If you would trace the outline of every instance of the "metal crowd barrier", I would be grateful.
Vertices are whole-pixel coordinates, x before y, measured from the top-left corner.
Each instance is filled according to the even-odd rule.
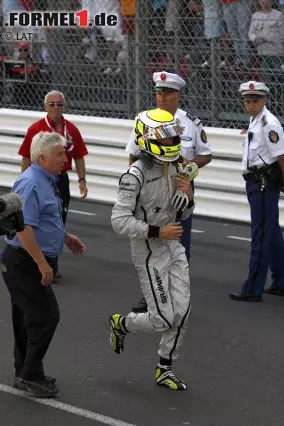
[[[248,202],[246,198],[244,182],[241,175],[241,154],[243,138],[239,130],[215,128],[205,128],[213,153],[212,163],[201,169],[196,181],[196,204],[195,215],[232,221],[249,222],[250,218]],[[125,149],[133,124],[132,120],[128,120],[72,115],[65,115],[66,119],[72,121],[79,129],[87,145],[90,154],[85,158],[86,162],[88,187],[89,191],[88,200],[92,202],[112,204],[117,190],[119,175],[128,168],[128,156]],[[43,117],[46,113],[16,110],[0,109],[0,147],[1,151],[0,166],[0,186],[10,188],[20,172],[21,157],[17,153],[28,127],[33,123]],[[75,172],[70,172],[71,192],[72,197],[79,197],[77,178]],[[284,227],[284,201],[280,200],[280,224]]]

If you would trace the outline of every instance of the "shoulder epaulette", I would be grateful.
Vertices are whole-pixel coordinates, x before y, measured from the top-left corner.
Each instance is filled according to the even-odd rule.
[[[202,121],[197,117],[188,112],[186,114],[189,119],[194,122],[197,127],[199,125],[202,124]]]
[[[264,114],[261,120],[263,128],[267,123],[267,120],[265,115]]]

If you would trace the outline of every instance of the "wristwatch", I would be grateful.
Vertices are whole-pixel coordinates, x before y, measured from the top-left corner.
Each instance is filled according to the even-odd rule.
[[[78,181],[80,183],[82,181],[86,183],[86,181],[85,177],[81,177],[83,178],[79,178]]]

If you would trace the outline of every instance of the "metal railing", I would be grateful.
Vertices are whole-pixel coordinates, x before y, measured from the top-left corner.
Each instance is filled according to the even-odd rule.
[[[245,192],[245,186],[241,174],[241,154],[243,138],[239,130],[216,128],[206,128],[207,136],[212,148],[213,156],[212,162],[200,170],[199,174],[195,181],[196,189],[195,197],[196,201],[195,215],[233,221],[250,222],[250,216],[249,207]],[[118,177],[128,168],[128,156],[124,150],[133,125],[133,121],[98,117],[87,117],[76,115],[67,115],[66,118],[78,126],[87,145],[89,155],[85,157],[87,174],[88,192],[88,201],[112,204],[118,188]],[[1,149],[0,168],[0,186],[10,188],[21,172],[20,164],[21,160],[18,151],[28,127],[33,123],[43,117],[44,113],[4,109],[0,109],[0,145]],[[71,192],[72,197],[79,197],[77,177],[75,173],[70,172]],[[284,201],[280,200],[280,224],[284,227]]]

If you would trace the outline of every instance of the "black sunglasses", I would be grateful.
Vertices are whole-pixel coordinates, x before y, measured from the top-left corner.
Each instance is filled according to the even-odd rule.
[[[25,51],[23,52],[27,52],[30,50],[27,48],[20,48],[19,51],[21,52]]]
[[[54,189],[55,193],[56,196],[60,196],[60,194],[58,186],[55,184],[50,180],[49,181],[50,183]]]
[[[50,107],[56,107],[54,106],[60,107],[64,106],[64,102],[47,102],[47,105]]]

